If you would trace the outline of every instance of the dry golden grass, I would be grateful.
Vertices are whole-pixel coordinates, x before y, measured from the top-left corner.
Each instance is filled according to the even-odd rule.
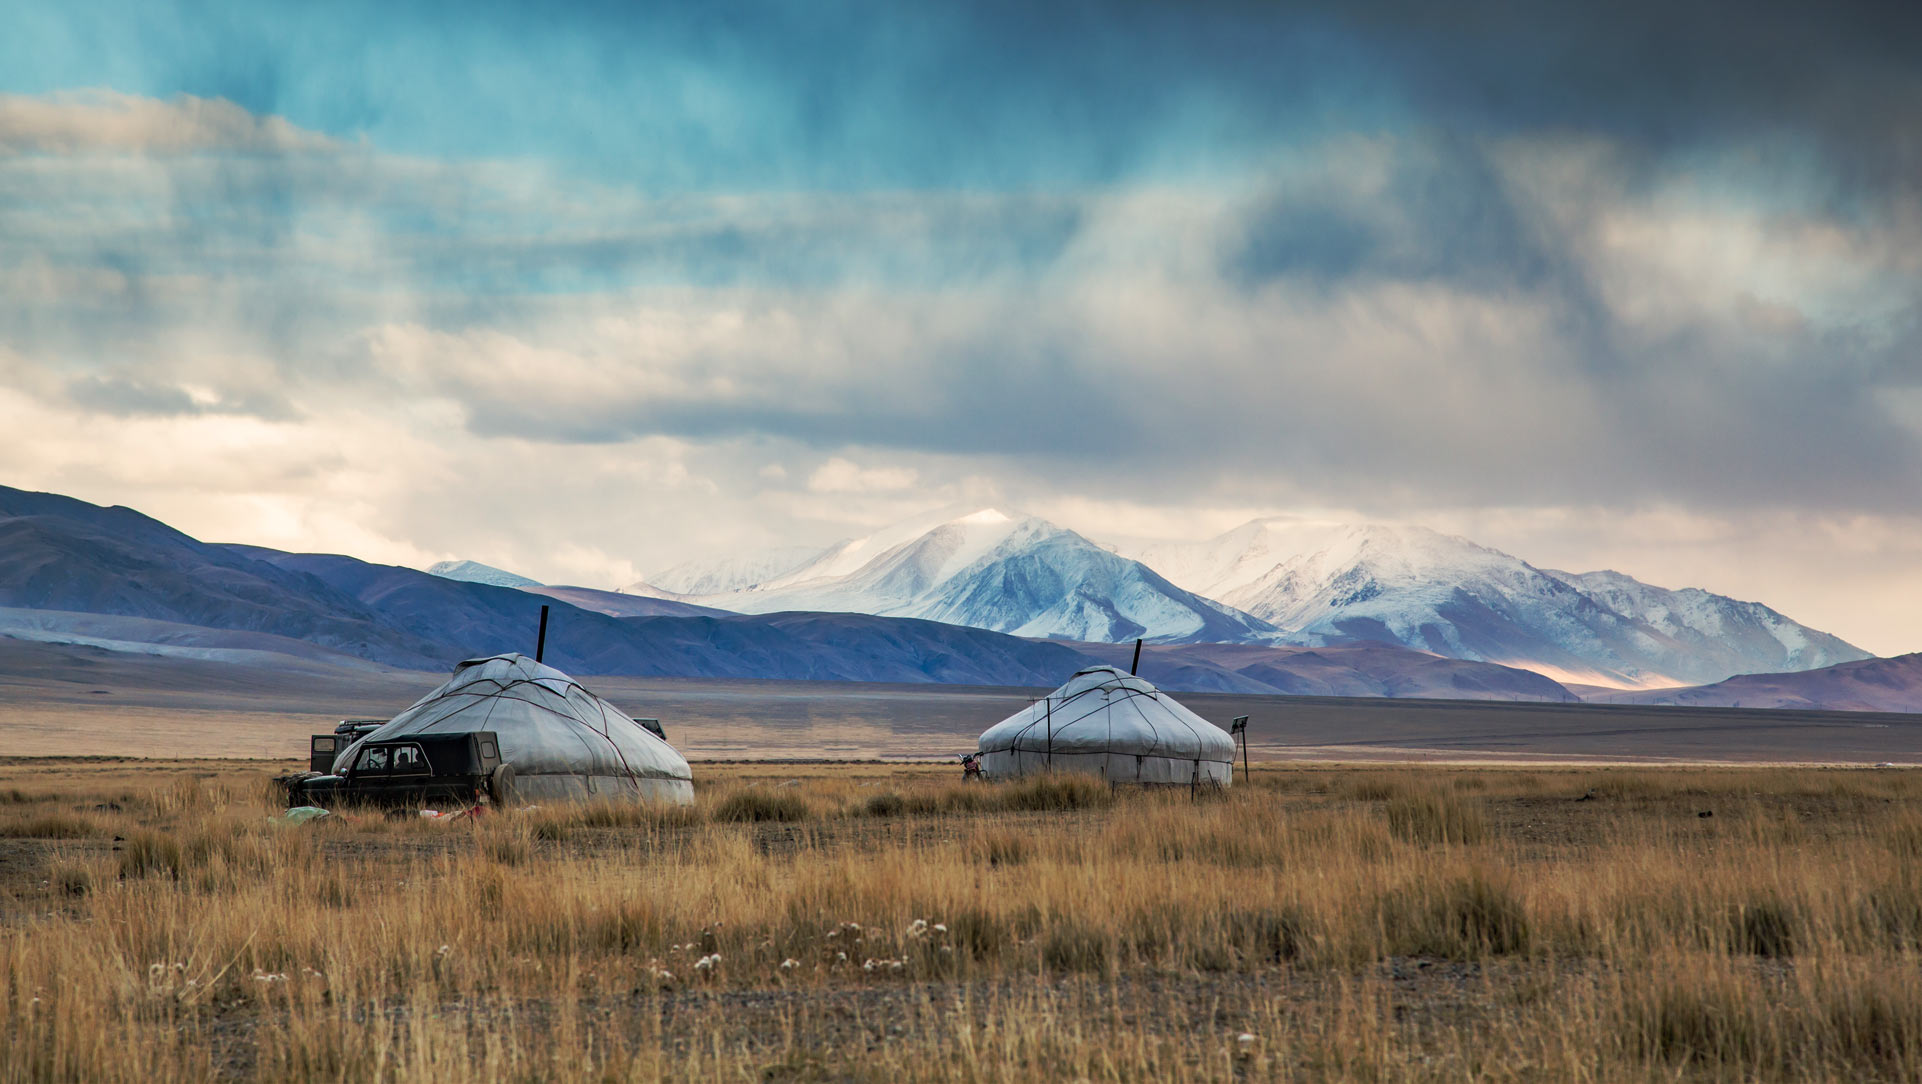
[[[945,769],[796,766],[708,769],[693,807],[553,806],[459,824],[364,818],[277,825],[261,767],[0,764],[0,1080],[1249,1080],[1898,1080],[1922,1078],[1922,775],[1907,772],[1765,769],[1267,769],[1223,795],[1129,791],[1061,777],[1008,786],[961,785]]]

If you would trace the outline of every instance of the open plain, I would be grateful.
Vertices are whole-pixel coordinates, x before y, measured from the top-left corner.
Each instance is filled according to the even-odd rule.
[[[1217,724],[1247,714],[1255,759],[1322,760],[1855,764],[1922,763],[1922,715],[1860,712],[1180,693],[1181,701]],[[276,758],[300,756],[309,733],[329,730],[340,717],[392,717],[447,676],[377,667],[349,668],[274,654],[252,662],[132,654],[83,646],[0,639],[0,754]],[[983,686],[595,677],[590,686],[632,716],[660,718],[675,746],[693,760],[949,759],[974,749],[976,736],[1047,690]]]
[[[0,1080],[329,1080],[1907,1080],[1922,1074],[1921,772],[1860,768],[1262,766],[1226,793],[1134,792],[1064,775],[1004,786],[964,785],[933,765],[703,765],[694,807],[589,806],[525,811],[454,823],[371,816],[276,824],[269,777],[289,762],[7,759],[0,778]]]
[[[342,717],[392,715],[440,680],[437,674],[126,654],[73,645],[2,642],[0,741],[0,1080],[856,1080],[1897,1080],[1922,1078],[1922,771],[1868,765],[1922,761],[1922,720],[1915,716],[1579,705],[1183,695],[1207,718],[1253,717],[1255,772],[1225,792],[1134,792],[1067,775],[1008,785],[963,785],[948,758],[1038,692],[1026,689],[599,678],[593,686],[631,714],[658,717],[696,763],[693,807],[554,806],[450,823],[366,814],[281,824],[272,776],[298,766],[306,735]]]

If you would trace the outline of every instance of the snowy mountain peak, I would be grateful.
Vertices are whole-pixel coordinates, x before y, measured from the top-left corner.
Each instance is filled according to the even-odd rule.
[[[1379,640],[1455,657],[1525,667],[1565,680],[1636,688],[1716,681],[1735,673],[1814,667],[1862,657],[1858,649],[1760,606],[1697,590],[1665,591],[1617,573],[1548,573],[1499,550],[1413,524],[1341,524],[1281,517],[1253,521],[1208,542],[1144,547],[1138,554],[1184,587],[1263,618],[1308,643]]]
[[[1277,631],[1263,622],[1181,589],[1145,566],[1107,551],[1077,534],[1038,518],[990,508],[920,517],[833,548],[799,568],[756,587],[699,598],[702,604],[751,613],[797,610],[847,611],[928,619],[1030,636],[1115,641],[1141,636],[1161,640],[1270,641]]]
[[[1210,541],[1195,543],[1159,543],[1141,547],[1133,555],[1154,567],[1185,588],[1223,601],[1248,592],[1258,583],[1273,579],[1277,567],[1286,564],[1299,577],[1323,581],[1358,567],[1377,579],[1396,583],[1461,574],[1514,560],[1466,539],[1416,525],[1389,523],[1344,523],[1288,517],[1257,518]]]
[[[1805,626],[1763,604],[1730,598],[1698,588],[1667,589],[1650,585],[1613,570],[1577,574],[1548,570],[1547,574],[1566,582],[1596,601],[1645,624],[1700,653],[1736,655],[1743,667],[1734,673],[1790,672],[1823,668],[1868,657],[1866,653],[1832,635]]]
[[[995,508],[960,511],[949,509],[909,519],[827,549],[815,559],[761,585],[760,589],[777,592],[798,585],[851,575],[900,547],[920,543],[938,535],[957,554],[970,550],[986,551],[1030,517],[1011,515]]]
[[[1403,522],[1345,523],[1285,516],[1255,519],[1208,541],[1108,548],[1041,519],[997,508],[951,508],[893,525],[800,559],[769,576],[774,561],[730,578],[712,571],[690,601],[736,611],[823,610],[925,618],[1030,636],[1117,642],[1137,636],[1180,642],[1392,643],[1452,658],[1527,668],[1559,680],[1631,688],[1708,683],[1736,674],[1817,668],[1866,657],[1852,646],[1764,607],[1696,589],[1666,590],[1615,572],[1575,574],[1547,571],[1470,539]],[[656,585],[673,590],[677,581],[663,574]]]
[[[1010,522],[1015,518],[997,509],[990,508],[980,510],[958,518],[952,522],[962,525],[979,525],[1002,524]]]

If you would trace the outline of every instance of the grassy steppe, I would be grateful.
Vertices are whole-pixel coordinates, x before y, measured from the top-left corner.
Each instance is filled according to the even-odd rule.
[[[9,1080],[1149,1080],[1900,1080],[1922,1078],[1922,772],[1812,769],[1265,768],[1223,796],[1128,792],[1069,777],[1005,787],[959,786],[945,768],[708,766],[694,808],[554,807],[457,825],[367,819],[275,826],[263,765],[0,762],[0,1079]]]

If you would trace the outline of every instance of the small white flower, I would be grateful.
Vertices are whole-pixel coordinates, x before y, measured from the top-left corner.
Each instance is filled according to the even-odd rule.
[[[903,971],[905,966],[903,960],[893,960],[888,963],[889,972],[898,973]]]
[[[932,928],[936,934],[946,934],[948,931],[948,927],[942,923],[935,923]]]
[[[452,951],[450,944],[441,944],[435,952],[436,959],[445,959]]]
[[[846,952],[837,952],[836,957],[836,963],[847,963],[849,958]]]
[[[256,969],[252,974],[253,981],[272,984],[277,983],[283,983],[287,981],[287,975],[283,973],[269,973]]]
[[[917,918],[907,927],[906,936],[911,939],[919,939],[926,936],[929,926],[926,920]]]
[[[800,966],[799,961],[793,958],[788,958],[783,960],[779,966],[782,971],[792,971],[796,969]]]

